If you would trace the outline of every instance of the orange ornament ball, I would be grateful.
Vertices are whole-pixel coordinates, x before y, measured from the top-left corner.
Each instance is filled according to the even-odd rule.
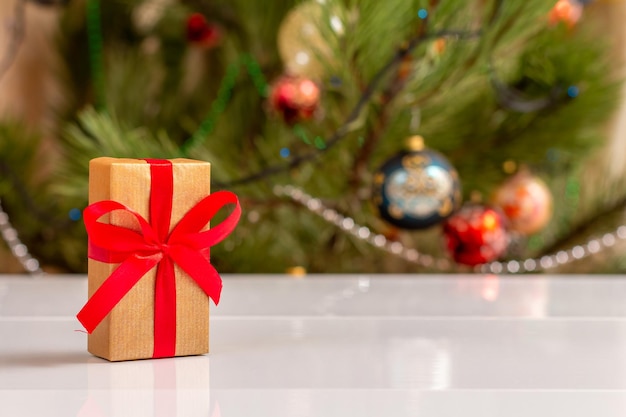
[[[502,210],[509,222],[509,229],[524,235],[530,235],[538,232],[546,226],[552,217],[553,205],[553,200],[551,192],[543,181],[537,177],[526,172],[520,172],[510,178],[501,185],[495,192],[492,198],[492,204]]]
[[[583,6],[579,1],[573,0],[558,0],[551,10],[548,17],[550,24],[555,25],[562,22],[571,27],[575,25],[579,21],[582,16]]]

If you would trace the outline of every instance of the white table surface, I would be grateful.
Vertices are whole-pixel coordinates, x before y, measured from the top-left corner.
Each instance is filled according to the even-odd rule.
[[[205,356],[112,363],[94,357],[86,352],[86,336],[74,316],[86,299],[85,276],[50,276],[39,278],[0,276],[0,416],[33,417],[137,417],[144,416],[265,417],[337,416],[380,417],[609,417],[626,416],[626,276],[532,276],[410,275],[402,276],[310,275],[303,279],[274,276],[225,276],[221,304],[211,309],[211,353]]]

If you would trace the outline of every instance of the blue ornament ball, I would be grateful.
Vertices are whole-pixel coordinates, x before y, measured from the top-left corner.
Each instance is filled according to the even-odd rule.
[[[430,149],[424,149],[420,137],[413,137],[411,150],[403,151],[386,161],[374,176],[374,201],[382,218],[389,223],[399,228],[413,230],[427,228],[441,222],[452,214],[461,205],[461,189],[458,174],[456,170],[443,155]]]

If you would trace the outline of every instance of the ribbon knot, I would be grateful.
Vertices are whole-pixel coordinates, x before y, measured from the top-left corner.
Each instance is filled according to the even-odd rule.
[[[161,243],[163,244],[159,244],[159,251],[165,256],[169,256],[170,254],[170,246],[166,243]]]
[[[83,216],[89,239],[89,257],[100,262],[120,264],[91,297],[76,317],[90,334],[119,302],[150,269],[157,267],[155,290],[154,331],[154,357],[174,356],[176,343],[176,290],[174,264],[180,266],[217,305],[220,297],[222,285],[221,278],[210,262],[210,247],[220,242],[233,231],[241,215],[241,209],[236,195],[230,192],[222,191],[211,194],[200,201],[188,211],[174,228],[169,233],[173,190],[173,181],[171,161],[147,160],[151,165],[150,223],[134,210],[118,202],[109,200],[97,202],[87,207]],[[98,222],[100,218],[115,211],[127,212],[138,222],[138,230],[116,225]],[[234,204],[235,208],[222,222],[208,230],[204,230],[214,215],[226,204]]]

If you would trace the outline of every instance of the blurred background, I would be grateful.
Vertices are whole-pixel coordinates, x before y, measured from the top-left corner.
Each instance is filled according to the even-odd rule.
[[[0,271],[86,272],[86,236],[80,215],[87,204],[88,160],[101,156],[140,158],[191,158],[212,162],[212,190],[227,189],[238,193],[245,213],[235,233],[212,250],[212,261],[221,272],[255,273],[260,272],[512,272],[619,273],[626,271],[626,217],[626,114],[622,83],[626,50],[626,2],[615,0],[322,0],[257,2],[245,0],[3,0],[0,5],[0,211]]]

